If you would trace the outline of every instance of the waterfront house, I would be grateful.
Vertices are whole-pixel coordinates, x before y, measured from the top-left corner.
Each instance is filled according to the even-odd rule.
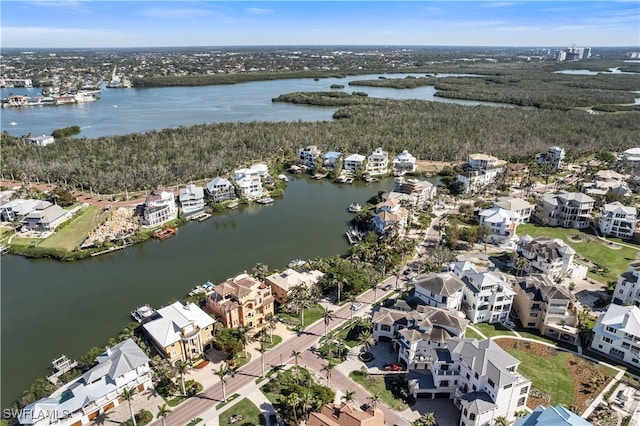
[[[415,279],[415,296],[425,304],[431,306],[449,308],[459,310],[461,305],[462,298],[465,285],[457,276],[450,272],[436,273],[431,273],[419,275]]]
[[[204,189],[201,187],[194,184],[188,184],[186,188],[180,189],[179,199],[184,213],[187,214],[200,210],[201,210],[205,207],[204,198]]]
[[[541,165],[548,165],[554,169],[558,169],[561,167],[562,161],[565,157],[565,150],[562,148],[557,146],[549,147],[547,151],[536,155],[534,161]]]
[[[156,350],[171,363],[182,362],[190,362],[201,356],[208,347],[212,344],[214,336],[214,319],[193,303],[183,304],[179,301],[157,310],[157,318],[145,323],[143,328]]]
[[[487,169],[500,168],[505,166],[506,162],[497,158],[493,156],[481,153],[476,153],[472,154],[469,154],[467,160],[468,166],[473,169]]]
[[[503,323],[508,320],[515,294],[511,285],[504,277],[492,272],[479,272],[472,268],[463,271],[460,277],[465,286],[463,290],[461,309],[472,323]]]
[[[593,181],[584,183],[582,187],[582,191],[591,196],[596,197],[603,197],[608,194],[613,194],[625,197],[631,195],[631,190],[626,181],[626,176],[611,170],[599,170],[594,176]]]
[[[157,187],[146,196],[144,207],[144,216],[143,225],[150,227],[158,226],[165,222],[173,219],[176,217],[177,211],[174,194],[171,192],[166,190],[162,187]]]
[[[71,217],[71,213],[59,206],[45,201],[40,201],[35,207],[35,209],[25,216],[22,223],[26,230],[37,231],[51,231]]]
[[[322,151],[318,149],[318,147],[314,145],[310,145],[299,150],[299,159],[308,167],[313,167],[317,159],[322,156]]]
[[[584,278],[586,276],[587,268],[574,262],[575,251],[560,239],[554,239],[543,236],[532,238],[527,235],[523,235],[519,240],[517,246],[516,251],[528,260],[528,270],[546,274],[552,279],[566,277],[576,279]]]
[[[615,289],[613,294],[612,303],[622,305],[634,305],[640,307],[640,261],[629,262],[627,271],[623,273],[618,277]]]
[[[534,218],[540,223],[546,226],[559,226],[567,228],[575,228],[580,229],[588,227],[591,222],[591,213],[594,206],[595,200],[591,197],[585,194],[573,192],[561,191],[555,193],[550,193],[544,194],[537,206],[534,213]]]
[[[324,404],[320,412],[310,412],[307,424],[309,426],[385,426],[384,413],[379,407],[370,406],[364,411],[354,408],[353,402],[340,402],[342,403]]]
[[[236,198],[235,191],[234,187],[229,180],[218,176],[208,183],[207,184],[207,191],[212,199],[215,203],[219,203],[228,200],[232,200]]]
[[[417,159],[406,150],[401,151],[403,152],[394,157],[392,161],[392,167],[394,171],[399,174],[403,174],[408,172],[411,173],[415,172],[417,169]]]
[[[531,275],[524,277],[516,277],[515,293],[513,308],[514,316],[519,320],[524,328],[535,328],[543,335],[561,341],[576,345],[578,341],[577,317],[578,311],[578,303],[574,295],[566,287],[552,283],[546,275]]]
[[[436,186],[430,182],[425,180],[411,179],[406,179],[403,177],[396,177],[394,180],[394,192],[397,192],[409,195],[415,197],[415,207],[422,209],[431,200],[435,198],[437,191]]]
[[[275,300],[281,306],[287,303],[290,291],[295,287],[302,285],[309,288],[316,284],[324,274],[322,272],[315,270],[299,272],[290,268],[288,268],[282,272],[269,275],[265,278],[265,282],[270,285],[272,294]]]
[[[497,158],[486,154],[478,153],[468,155],[467,163],[463,168],[463,172],[457,175],[457,181],[461,183],[463,187],[463,191],[466,193],[480,192],[488,185],[492,183],[503,170],[506,165],[506,161]]]
[[[523,417],[516,420],[513,426],[593,426],[593,425],[568,409],[560,405],[554,407],[552,406],[545,407],[539,406],[532,412]]]
[[[5,203],[0,206],[0,220],[9,222],[18,220],[18,218],[25,216],[34,211],[41,205],[46,206],[51,205],[51,203],[45,201],[33,199],[15,199]]]
[[[493,243],[497,243],[511,238],[515,236],[519,215],[518,213],[498,207],[493,207],[479,212],[479,222],[480,226],[487,226],[491,231],[492,235],[488,238]]]
[[[229,328],[246,327],[258,327],[264,325],[267,317],[274,314],[274,300],[270,286],[260,281],[246,273],[242,273],[215,286],[213,291],[206,296],[206,308],[209,313],[216,316],[224,326]]]
[[[508,198],[503,198],[498,201],[494,202],[494,207],[501,208],[505,210],[511,211],[518,214],[516,224],[529,223],[531,215],[534,210],[535,206],[529,203],[525,200],[520,198],[514,198],[506,197]]]
[[[243,168],[241,169],[235,170],[235,180],[239,190],[242,195],[249,199],[259,198],[263,193],[262,183],[259,170],[252,168]]]
[[[349,155],[345,157],[343,167],[343,171],[349,171],[354,174],[357,172],[359,167],[363,167],[363,171],[365,170],[364,168],[366,160],[366,156],[355,153]]]
[[[402,206],[398,200],[388,200],[377,204],[375,207],[376,214],[373,218],[373,227],[375,232],[382,235],[387,233],[395,228],[398,233],[402,234],[404,231],[407,225],[409,214],[408,210]]]
[[[515,413],[524,409],[532,382],[517,371],[520,362],[501,348],[498,344],[489,339],[480,341],[473,339],[452,338],[448,340],[445,347],[430,347],[427,354],[428,366],[425,370],[413,370],[408,373],[409,393],[415,398],[451,398],[461,413],[459,425],[476,426],[493,424],[493,419],[503,416],[510,420],[515,419]]]
[[[590,348],[616,360],[624,362],[636,368],[640,365],[640,308],[636,306],[620,306],[612,303],[608,308],[606,312],[600,315],[593,329],[594,335]]]
[[[58,426],[78,426],[88,424],[95,421],[101,414],[105,413],[126,402],[121,396],[124,390],[131,389],[141,392],[153,386],[149,359],[132,339],[127,339],[110,348],[97,357],[97,364],[80,377],[72,380],[55,391],[50,397],[41,399],[28,405],[20,411],[18,418],[19,424],[26,425],[45,426],[54,424]]]
[[[445,346],[448,339],[456,337],[463,337],[469,321],[460,317],[456,309],[439,308],[422,305],[418,305],[415,310],[405,311],[397,309],[382,307],[374,313],[372,319],[374,339],[379,342],[390,342],[398,354],[397,360],[410,369],[425,369],[428,365],[427,355],[430,348]]]
[[[637,221],[637,211],[636,207],[625,206],[621,203],[617,201],[615,202],[606,204],[601,207],[601,214],[598,220],[599,228],[603,235],[625,239],[631,239],[636,229]]]
[[[258,175],[263,179],[267,178],[269,175],[269,169],[267,164],[263,163],[256,163],[251,166],[251,169],[257,171]]]
[[[55,141],[54,137],[49,135],[44,135],[44,134],[40,136],[30,137],[29,139],[29,143],[33,145],[44,146],[54,143]]]
[[[378,147],[369,155],[367,160],[366,171],[371,175],[382,175],[388,173],[389,158],[387,151],[383,151],[381,147]]]
[[[331,151],[324,153],[322,156],[323,167],[333,169],[342,155],[340,152],[332,151]]]

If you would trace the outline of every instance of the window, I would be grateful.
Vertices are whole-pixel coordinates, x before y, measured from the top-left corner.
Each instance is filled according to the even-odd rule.
[[[495,384],[489,377],[488,382],[489,386],[493,388]]]
[[[611,344],[613,341],[612,339],[605,336],[603,336],[602,339],[605,343]]]
[[[474,413],[470,413],[469,415],[469,419],[473,421],[475,420],[476,416],[476,414]]]
[[[527,393],[528,391],[528,387],[523,387],[520,392],[520,395],[523,395]]]
[[[606,331],[610,332],[614,334],[615,334],[617,330],[614,328],[610,326],[607,326],[606,329]]]
[[[478,372],[475,372],[474,376],[477,380],[479,377],[479,376]]]
[[[518,404],[516,405],[520,406],[524,405],[526,400],[526,397],[523,397],[518,400]]]

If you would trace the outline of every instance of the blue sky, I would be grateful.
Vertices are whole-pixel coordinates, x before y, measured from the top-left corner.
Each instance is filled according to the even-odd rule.
[[[624,1],[389,1],[172,1],[2,0],[0,7],[1,46],[33,48],[74,47],[222,46],[245,45],[425,45],[514,46],[640,46],[640,0]]]

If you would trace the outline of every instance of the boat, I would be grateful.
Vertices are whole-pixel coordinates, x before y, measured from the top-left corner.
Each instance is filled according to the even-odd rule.
[[[273,203],[274,200],[271,197],[268,196],[261,198],[255,201],[258,203],[263,204],[269,204]]]
[[[174,235],[175,235],[176,230],[173,228],[166,228],[164,229],[159,229],[154,231],[152,236],[155,238],[162,240],[170,237]]]
[[[288,267],[291,268],[302,266],[303,266],[306,262],[300,259],[295,259],[288,263]]]
[[[148,305],[144,305],[140,307],[131,312],[131,316],[138,322],[141,323],[147,319],[148,319],[154,315],[156,311]]]
[[[362,209],[361,205],[357,203],[353,203],[349,206],[348,211],[351,212],[360,212]]]
[[[283,174],[279,174],[281,175],[278,175],[278,178],[283,181],[286,182],[290,181],[289,180],[287,176]]]
[[[197,294],[207,293],[213,290],[214,286],[210,281],[208,281],[203,284],[197,286],[192,289],[188,294],[189,296],[193,296]]]
[[[240,204],[236,201],[233,202],[228,204],[227,207],[227,208],[232,209],[237,209],[239,205]]]
[[[9,124],[13,126],[14,126],[18,124],[17,122],[13,121]]]

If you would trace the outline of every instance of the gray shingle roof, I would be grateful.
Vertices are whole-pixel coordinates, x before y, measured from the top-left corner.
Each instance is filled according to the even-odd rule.
[[[462,290],[465,284],[456,276],[449,272],[445,273],[430,273],[425,275],[421,275],[416,278],[415,285],[429,290],[432,292],[441,296],[451,296]]]

